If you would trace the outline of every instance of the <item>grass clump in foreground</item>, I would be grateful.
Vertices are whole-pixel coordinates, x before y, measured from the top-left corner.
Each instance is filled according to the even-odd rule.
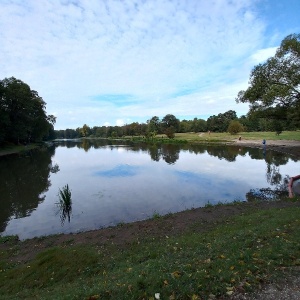
[[[7,251],[0,253],[0,299],[155,299],[155,294],[160,293],[160,299],[207,299],[213,295],[219,297],[233,294],[238,291],[248,291],[262,283],[282,275],[283,270],[289,270],[294,266],[300,264],[300,236],[299,232],[300,220],[299,216],[300,208],[273,209],[250,212],[244,215],[232,218],[203,234],[190,231],[175,237],[155,238],[146,238],[127,244],[120,249],[115,245],[109,243],[105,246],[91,246],[85,245],[79,246],[65,245],[61,247],[52,247],[42,252],[35,258],[25,264],[14,264],[10,259],[15,251],[13,246]]]

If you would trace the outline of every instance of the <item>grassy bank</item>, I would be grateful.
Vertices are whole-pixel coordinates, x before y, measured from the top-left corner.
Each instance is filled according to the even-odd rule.
[[[197,228],[203,224],[193,223],[188,230],[177,235],[168,236],[168,231],[161,238],[146,237],[133,240],[120,246],[109,241],[104,245],[89,244],[88,239],[80,245],[72,245],[72,238],[61,245],[54,247],[50,245],[31,260],[26,262],[18,262],[17,258],[26,242],[17,243],[12,239],[2,238],[0,257],[0,299],[155,299],[155,294],[160,293],[160,299],[206,299],[214,297],[229,296],[235,293],[249,291],[263,283],[289,272],[296,266],[300,265],[299,207],[288,207],[279,209],[252,209],[239,216],[229,218],[220,224],[216,224],[204,233],[199,233]],[[164,217],[154,219],[160,228],[164,228]],[[34,247],[38,247],[39,239],[36,239]]]
[[[2,145],[0,148],[0,156],[6,155],[23,152],[37,148],[41,145],[39,144],[34,143],[27,145],[22,145],[8,144],[9,143]]]
[[[133,137],[129,136],[125,136],[124,139],[130,140],[138,142],[159,143],[171,143],[175,144],[188,143],[231,143],[237,141],[240,136],[243,141],[262,141],[263,139],[277,141],[287,141],[285,140],[294,141],[300,141],[300,131],[285,131],[278,135],[274,132],[242,132],[236,135],[232,135],[228,133],[223,132],[223,133],[212,132],[210,133],[206,132],[198,133],[176,133],[174,139],[170,139],[164,134],[158,134],[156,137],[146,140],[144,136],[137,136]]]
[[[232,135],[228,133],[215,133],[211,132],[209,135],[207,132],[201,133],[176,133],[174,139],[169,139],[163,134],[159,134],[153,139],[145,140],[144,136],[136,137],[129,137],[131,136],[124,137],[125,139],[132,140],[137,142],[146,141],[150,143],[171,143],[175,144],[194,143],[213,143],[232,142],[237,140],[240,135],[243,140],[261,140],[265,139],[268,140],[289,140],[300,141],[300,131],[285,131],[278,135],[273,132],[243,132],[237,135]],[[5,144],[0,147],[0,156],[21,152],[33,149],[38,147],[41,145],[32,143],[32,144],[24,146],[24,145]]]

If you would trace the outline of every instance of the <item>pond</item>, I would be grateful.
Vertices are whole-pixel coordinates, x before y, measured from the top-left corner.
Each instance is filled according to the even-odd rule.
[[[287,195],[287,184],[289,176],[297,175],[299,168],[299,162],[290,156],[269,150],[233,146],[189,145],[152,145],[127,143],[123,141],[89,140],[60,141],[49,147],[23,154],[0,157],[0,235],[17,235],[22,239],[52,234],[86,231],[149,218],[212,204],[236,201],[252,201],[256,199],[268,200],[281,195]],[[59,203],[59,191],[63,191],[67,184],[71,193],[71,206],[65,211]]]

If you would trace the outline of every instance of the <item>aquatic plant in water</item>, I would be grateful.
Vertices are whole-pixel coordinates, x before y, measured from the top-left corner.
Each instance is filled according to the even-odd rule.
[[[58,198],[59,196],[59,201],[57,204],[59,208],[61,223],[63,225],[66,219],[67,218],[68,218],[68,222],[70,222],[70,217],[72,210],[72,206],[71,191],[69,188],[68,184],[61,189],[59,189]]]

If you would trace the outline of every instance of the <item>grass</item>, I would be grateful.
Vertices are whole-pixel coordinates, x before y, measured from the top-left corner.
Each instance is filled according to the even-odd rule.
[[[161,216],[157,211],[154,211],[152,217],[152,219],[158,219],[162,218],[162,214]]]
[[[237,140],[241,136],[242,140],[249,140],[247,141],[256,140],[261,140],[266,139],[268,144],[268,140],[289,140],[300,141],[300,130],[296,131],[283,131],[279,136],[274,132],[242,132],[236,135],[232,135],[228,133],[219,133],[211,132],[209,135],[208,132],[196,133],[176,133],[174,139],[170,139],[164,134],[158,134],[155,138],[146,140],[143,136],[128,137],[130,136],[124,137],[126,140],[130,140],[134,142],[145,142],[153,144],[158,143],[171,143],[175,144],[196,143],[221,143],[228,142],[230,143]]]
[[[189,142],[230,142],[234,140],[237,140],[240,135],[243,140],[264,140],[262,139],[271,140],[293,140],[300,141],[300,131],[283,131],[279,136],[274,132],[242,132],[236,135],[232,135],[228,133],[217,133],[211,132],[209,135],[207,132],[203,133],[178,133],[175,135],[175,139],[183,140],[187,140]]]
[[[17,153],[24,152],[37,148],[41,145],[39,144],[34,143],[27,145],[18,145],[7,143],[0,147],[0,156],[5,155]]]
[[[69,188],[68,184],[61,189],[59,189],[59,205],[62,207],[67,208],[71,206],[72,204],[71,196],[71,192]]]
[[[300,220],[299,216],[300,208],[284,208],[284,209],[254,210],[243,215],[228,219],[225,223],[216,226],[208,232],[200,234],[191,230],[175,237],[155,238],[145,238],[125,245],[122,249],[115,245],[109,243],[105,246],[95,246],[91,247],[67,244],[60,247],[51,247],[43,251],[32,260],[26,263],[14,263],[11,259],[16,250],[13,245],[6,251],[0,251],[0,281],[1,299],[155,299],[155,293],[160,293],[161,299],[207,299],[213,295],[217,297],[229,295],[238,290],[248,291],[262,283],[276,278],[294,267],[300,265],[300,237],[299,230]]]
[[[67,217],[69,222],[70,222],[70,217],[72,210],[72,205],[71,192],[69,188],[68,184],[61,189],[59,189],[58,198],[59,196],[59,201],[57,204],[59,208],[61,222],[63,225]]]

